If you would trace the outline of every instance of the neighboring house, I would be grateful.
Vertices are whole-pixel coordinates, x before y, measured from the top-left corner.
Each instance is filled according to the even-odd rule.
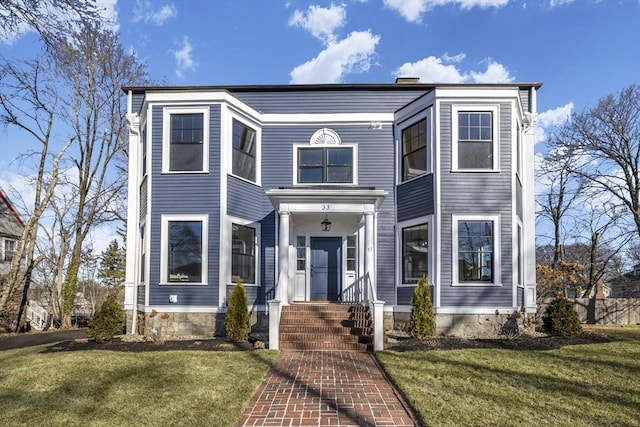
[[[538,83],[478,84],[423,84],[414,79],[398,79],[394,84],[271,85],[191,87],[126,87],[130,128],[129,165],[129,202],[125,309],[138,331],[147,332],[156,313],[164,313],[172,334],[213,334],[219,327],[228,296],[238,280],[246,286],[252,312],[269,321],[270,347],[278,348],[278,322],[282,306],[311,301],[356,301],[373,307],[377,349],[381,348],[383,325],[388,329],[407,323],[414,286],[423,275],[428,275],[440,333],[465,334],[494,321],[496,310],[506,315],[524,306],[531,313],[535,311],[534,166],[534,131]]]
[[[5,192],[0,187],[0,276],[8,273],[10,268],[11,262],[22,234],[25,224],[23,220],[14,207]]]
[[[618,277],[612,280],[610,284],[611,291],[608,297],[615,298],[640,298],[640,264],[636,264],[633,269],[633,270]]]

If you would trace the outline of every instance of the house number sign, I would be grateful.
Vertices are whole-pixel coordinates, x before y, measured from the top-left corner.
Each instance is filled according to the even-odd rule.
[[[322,204],[321,206],[321,210],[324,211],[329,211],[330,209],[330,204]]]

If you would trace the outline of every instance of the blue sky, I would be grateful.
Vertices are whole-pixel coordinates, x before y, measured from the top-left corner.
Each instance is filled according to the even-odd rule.
[[[114,27],[120,31],[122,44],[147,63],[152,78],[173,85],[211,85],[321,83],[392,83],[397,76],[420,77],[422,82],[543,82],[538,98],[539,122],[538,139],[542,140],[551,127],[572,112],[595,106],[599,98],[640,81],[640,0],[352,0],[334,1],[270,0],[98,0]],[[0,186],[21,189],[13,159],[29,145],[29,141],[3,131],[0,135]],[[28,32],[0,40],[0,53],[7,56],[35,55],[38,50],[34,35]]]

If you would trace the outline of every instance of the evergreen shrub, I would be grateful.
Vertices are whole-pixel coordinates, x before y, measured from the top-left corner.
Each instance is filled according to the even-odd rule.
[[[238,281],[233,291],[229,297],[227,311],[225,318],[225,330],[227,337],[233,340],[239,341],[248,339],[249,333],[249,321],[248,302],[245,289],[241,282]]]
[[[433,305],[431,299],[431,290],[429,285],[427,276],[423,276],[415,289],[411,302],[411,310],[409,328],[409,335],[414,338],[423,338],[429,336],[434,336],[436,331],[435,324],[435,317]]]
[[[577,312],[573,303],[559,293],[546,309],[542,318],[544,331],[550,334],[564,336],[573,335],[579,333],[582,329]]]
[[[124,311],[117,302],[113,295],[109,294],[99,310],[95,314],[93,318],[88,324],[87,335],[94,338],[96,342],[101,343],[101,342],[110,340],[116,335],[121,334],[124,326]]]

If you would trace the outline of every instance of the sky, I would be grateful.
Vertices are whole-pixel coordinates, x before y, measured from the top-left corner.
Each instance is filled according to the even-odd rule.
[[[152,79],[172,85],[216,85],[334,83],[393,83],[396,77],[419,77],[423,83],[508,82],[541,82],[543,86],[538,93],[538,141],[543,141],[554,125],[563,121],[573,112],[580,112],[596,106],[599,99],[640,81],[640,0],[354,0],[332,1],[270,0],[99,0],[104,15],[119,32],[123,46],[147,64]],[[15,158],[30,142],[17,140],[8,132],[0,131],[0,186],[19,188]],[[7,56],[35,55],[39,49],[34,35],[28,31],[0,39],[0,53]],[[537,143],[535,152],[544,153],[544,144]]]

